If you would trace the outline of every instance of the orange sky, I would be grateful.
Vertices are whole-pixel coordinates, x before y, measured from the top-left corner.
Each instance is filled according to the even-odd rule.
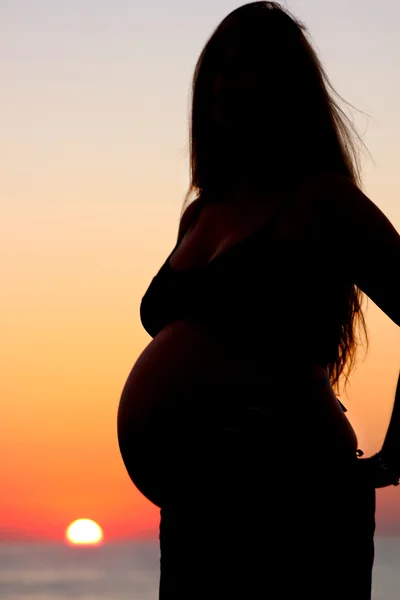
[[[55,538],[61,538],[69,522],[79,517],[93,518],[103,526],[106,539],[122,536],[158,535],[159,510],[145,499],[130,482],[120,458],[116,435],[116,410],[123,384],[137,356],[150,338],[142,329],[134,308],[142,292],[124,293],[122,279],[120,287],[114,291],[115,303],[110,305],[98,287],[79,289],[80,294],[92,295],[93,311],[89,302],[82,302],[78,314],[66,306],[58,312],[50,307],[55,297],[41,292],[41,302],[31,307],[31,312],[8,322],[7,339],[11,343],[3,348],[2,363],[5,367],[2,379],[2,398],[8,398],[0,425],[0,453],[7,459],[0,462],[1,499],[0,508],[0,525],[3,533]],[[367,454],[376,451],[383,438],[396,385],[400,345],[397,327],[370,302],[367,314],[371,347],[366,360],[356,368],[347,397],[341,396],[359,438],[359,445]],[[391,527],[400,520],[397,487],[378,491],[378,513],[381,525]],[[66,284],[59,300],[69,294]],[[8,314],[19,309],[8,305]]]
[[[28,16],[10,6],[1,24],[2,45],[0,90],[5,121],[0,142],[2,172],[0,236],[3,259],[0,270],[2,283],[0,325],[1,336],[0,501],[0,536],[63,539],[65,529],[72,520],[82,517],[94,519],[103,527],[106,539],[144,535],[158,537],[159,511],[136,490],[126,474],[117,446],[116,413],[121,391],[134,362],[150,339],[139,321],[139,303],[148,285],[175,243],[180,212],[187,184],[187,103],[190,80],[199,53],[215,25],[239,3],[219,0],[212,5],[195,0],[189,14],[182,2],[174,0],[155,17],[149,7],[118,0],[112,4],[100,2],[86,14],[76,0],[62,7],[46,1],[46,11],[31,11]],[[390,6],[354,1],[354,16],[343,1],[322,6],[314,0],[290,2],[290,8],[308,24],[334,86],[343,97],[372,116],[371,120],[352,113],[376,164],[363,158],[365,191],[400,230],[399,111],[400,43]],[[365,362],[361,348],[347,396],[341,397],[359,439],[359,445],[368,455],[378,450],[385,434],[400,365],[400,334],[397,327],[370,301],[366,314],[371,346]],[[377,531],[400,531],[400,491],[395,487],[377,491]]]

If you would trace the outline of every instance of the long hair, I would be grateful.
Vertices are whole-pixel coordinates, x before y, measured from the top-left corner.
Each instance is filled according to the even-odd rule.
[[[342,99],[333,88],[317,55],[306,35],[308,31],[305,25],[275,2],[258,1],[243,5],[226,16],[214,31],[206,43],[196,64],[191,88],[192,98],[189,133],[190,157],[190,184],[184,200],[181,217],[191,195],[202,197],[201,201],[214,202],[239,186],[246,190],[275,191],[322,172],[337,172],[343,174],[362,190],[360,161],[356,141],[364,144],[350,120],[330,94],[329,90]],[[362,324],[368,347],[368,336],[362,306],[363,292],[353,284],[347,298],[347,307],[341,323],[341,333],[335,360],[329,366],[329,376],[332,387],[337,385],[347,363],[346,385],[353,366],[357,347],[356,334],[356,321]],[[217,110],[223,119],[222,123],[216,118]]]

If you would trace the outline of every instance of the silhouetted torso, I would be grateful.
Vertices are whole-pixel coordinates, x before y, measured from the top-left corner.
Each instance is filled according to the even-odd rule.
[[[357,450],[357,439],[330,386],[318,387],[318,380],[329,384],[325,368],[334,357],[339,339],[340,310],[345,308],[348,281],[343,273],[336,275],[333,262],[334,250],[318,220],[318,214],[304,209],[291,189],[266,218],[260,218],[249,234],[221,247],[218,235],[209,243],[200,243],[208,229],[207,214],[203,223],[198,222],[202,202],[196,206],[189,224],[151,283],[141,301],[140,315],[143,326],[153,339],[138,358],[127,381],[119,408],[119,441],[127,470],[137,487],[154,503],[161,505],[162,485],[170,487],[173,478],[168,469],[178,461],[179,453],[189,453],[192,461],[196,445],[201,446],[200,434],[234,421],[239,406],[255,404],[266,407],[276,436],[270,440],[271,447],[288,439],[299,446],[306,443],[312,448],[325,447],[351,453]],[[243,216],[244,230],[249,230],[249,220]],[[178,449],[172,459],[172,439]]]

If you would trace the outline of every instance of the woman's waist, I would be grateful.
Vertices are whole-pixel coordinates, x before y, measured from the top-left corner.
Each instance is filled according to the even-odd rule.
[[[206,419],[211,418],[214,426],[227,431],[259,429],[263,428],[265,434],[271,437],[280,436],[287,441],[294,440],[301,445],[309,441],[313,447],[327,444],[335,451],[356,452],[358,445],[357,435],[345,414],[346,410],[331,388],[328,371],[316,363],[310,363],[302,368],[282,365],[258,370],[253,364],[252,368],[232,370],[231,376],[227,373],[221,374],[220,379],[209,382],[206,377],[200,385],[196,385],[193,393],[194,405],[199,407]],[[204,412],[204,400],[211,411]]]
[[[281,431],[288,430],[288,436],[297,427],[317,438],[319,430],[327,432],[328,437],[344,438],[357,448],[357,438],[331,387],[327,370],[311,358],[274,348],[265,340],[263,353],[253,352],[251,348],[241,347],[228,348],[214,340],[210,334],[197,324],[180,321],[165,327],[144,352],[135,369],[140,380],[146,380],[146,372],[150,378],[152,394],[160,394],[160,400],[153,403],[162,405],[162,413],[168,421],[182,424],[188,416],[192,422],[221,424],[244,418],[242,411],[256,407],[265,409],[271,427]],[[135,404],[141,404],[139,391],[136,385]],[[154,380],[160,380],[160,390],[155,389]],[[146,396],[146,385],[142,393]],[[149,398],[144,401],[149,406]],[[160,370],[157,378],[158,364]]]

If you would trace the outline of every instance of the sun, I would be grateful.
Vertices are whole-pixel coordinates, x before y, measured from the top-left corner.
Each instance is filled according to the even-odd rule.
[[[86,519],[82,518],[74,521],[68,527],[65,534],[67,542],[72,545],[100,545],[103,540],[103,532],[100,526],[94,521],[90,519]]]

